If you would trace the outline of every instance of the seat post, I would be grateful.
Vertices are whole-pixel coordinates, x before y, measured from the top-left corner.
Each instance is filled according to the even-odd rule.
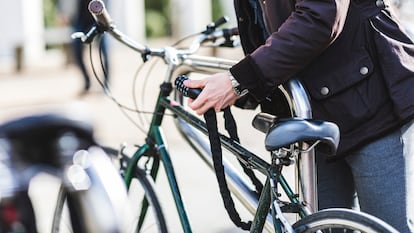
[[[308,204],[310,211],[314,212],[318,210],[317,188],[315,154],[313,149],[308,152],[299,154],[297,161],[297,166],[295,166],[295,177],[296,189],[300,196],[301,201]],[[302,84],[296,79],[291,79],[281,87],[281,89],[289,103],[292,116],[308,119],[312,119],[312,112],[308,96]],[[309,144],[303,143],[303,149],[309,148]]]

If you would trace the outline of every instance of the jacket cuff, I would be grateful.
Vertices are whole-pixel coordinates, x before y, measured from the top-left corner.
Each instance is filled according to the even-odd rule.
[[[229,69],[233,76],[240,84],[243,89],[248,89],[250,94],[256,99],[256,101],[260,102],[266,98],[271,91],[271,89],[265,86],[263,80],[263,75],[251,56],[247,54],[247,56],[235,65]]]

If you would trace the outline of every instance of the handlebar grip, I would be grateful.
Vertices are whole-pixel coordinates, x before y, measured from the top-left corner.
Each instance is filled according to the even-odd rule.
[[[227,21],[228,23],[228,17],[224,16],[220,18],[215,22],[213,22],[207,25],[206,30],[201,33],[205,34],[210,34],[215,31],[218,27],[226,23]]]
[[[214,27],[216,28],[228,22],[229,20],[230,19],[226,16],[224,16],[220,17],[215,23],[214,21]]]
[[[238,27],[235,27],[230,29],[230,34],[233,35],[239,35],[239,32]]]
[[[105,5],[103,1],[99,0],[92,0],[88,5],[88,9],[99,26],[106,27],[104,28],[110,27],[111,23],[112,25],[112,20],[107,11]]]
[[[194,99],[196,99],[201,92],[203,90],[199,88],[189,88],[184,85],[184,81],[189,79],[187,76],[183,75],[181,75],[175,79],[175,83],[176,89],[180,92],[185,96]]]
[[[235,28],[228,28],[222,29],[223,35],[224,38],[228,39],[233,36],[238,35],[239,35],[239,32],[237,27],[233,27]]]

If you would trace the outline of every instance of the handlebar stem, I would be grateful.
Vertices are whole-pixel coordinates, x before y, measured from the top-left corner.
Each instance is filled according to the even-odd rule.
[[[182,54],[178,50],[173,47],[165,47],[164,50],[164,59],[167,64],[171,64],[175,66],[181,65],[180,64],[179,55],[181,55]]]

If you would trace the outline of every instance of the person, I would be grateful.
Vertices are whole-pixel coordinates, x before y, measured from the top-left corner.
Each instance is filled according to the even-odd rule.
[[[60,0],[58,3],[58,8],[61,24],[70,24],[74,32],[82,32],[87,33],[91,26],[95,24],[95,22],[91,14],[88,9],[88,5],[91,0],[83,0],[71,1]],[[84,60],[84,45],[82,41],[78,39],[74,39],[71,44],[76,64],[79,68],[82,74],[84,81],[84,85],[82,95],[88,92],[91,86],[91,80],[90,75]],[[100,47],[103,57],[104,66],[103,66],[105,70],[104,75],[104,84],[107,85],[109,84],[109,62],[107,41],[103,36]]]
[[[232,105],[242,108],[254,109],[259,103],[263,111],[278,115],[286,108],[280,100],[278,86],[293,78],[299,79],[309,94],[313,118],[334,122],[340,127],[341,138],[336,155],[327,157],[322,151],[316,150],[318,189],[318,204],[320,209],[335,207],[353,208],[356,191],[360,210],[382,219],[401,232],[414,232],[414,45],[402,28],[387,0],[234,0],[242,46],[246,56],[226,72],[214,74],[199,80],[188,80],[183,83],[190,88],[203,88],[201,94],[188,105],[200,115],[213,107],[216,111]]]

